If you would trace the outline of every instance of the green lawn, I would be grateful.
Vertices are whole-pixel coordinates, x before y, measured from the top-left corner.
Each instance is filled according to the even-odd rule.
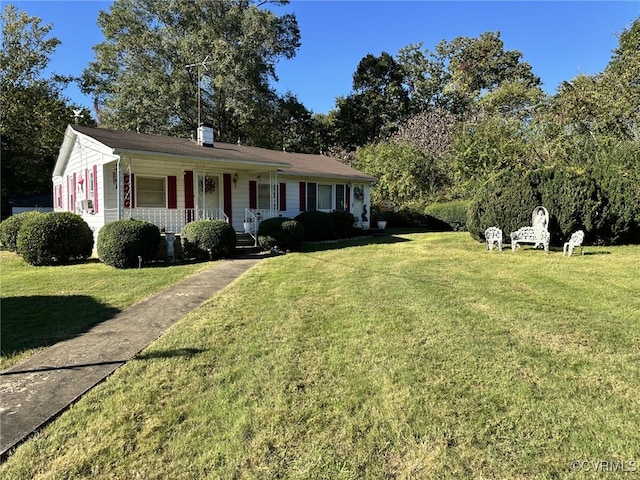
[[[489,252],[465,233],[421,234],[414,233],[344,244],[266,259],[179,323],[34,438],[21,446],[0,468],[1,478],[289,479],[592,478],[634,478],[640,468],[640,247],[587,247],[587,255],[565,258],[557,250],[548,255],[528,247],[517,251]]]
[[[4,369],[31,354],[42,347],[85,331],[92,326],[111,317],[120,310],[141,300],[192,274],[210,266],[206,263],[165,266],[160,263],[158,267],[129,270],[120,270],[107,266],[96,259],[77,265],[34,267],[27,264],[18,255],[5,251],[0,251],[0,306],[1,310],[0,369]]]

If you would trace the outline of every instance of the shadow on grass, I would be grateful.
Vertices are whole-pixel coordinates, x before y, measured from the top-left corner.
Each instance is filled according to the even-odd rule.
[[[143,360],[158,359],[169,358],[182,357],[187,359],[192,357],[198,354],[206,351],[206,350],[195,348],[176,348],[178,349],[168,350],[154,351],[142,354],[137,355],[134,359]]]
[[[298,251],[306,253],[345,248],[368,245],[381,244],[392,244],[410,241],[409,239],[403,238],[390,234],[383,234],[385,233],[369,236],[357,237],[332,241],[307,243],[304,243]]]
[[[37,296],[7,297],[1,299],[2,320],[0,342],[0,350],[3,356],[9,356],[28,349],[48,346],[77,335],[86,331],[93,326],[114,316],[119,310],[97,302],[90,296],[70,295],[72,296]]]

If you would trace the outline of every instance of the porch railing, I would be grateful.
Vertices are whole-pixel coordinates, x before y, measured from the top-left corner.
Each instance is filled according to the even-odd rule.
[[[257,234],[259,225],[262,220],[275,217],[279,214],[274,210],[264,209],[245,209],[244,221],[243,225],[245,233],[249,234],[254,239],[254,243],[257,247],[258,241],[258,236]]]
[[[199,208],[189,209],[174,209],[152,208],[140,208],[125,209],[123,213],[123,218],[133,218],[150,222],[167,232],[180,232],[185,224],[189,223],[196,220],[211,220],[215,219],[222,220],[229,223],[229,217],[220,209],[203,209]],[[119,219],[117,209],[107,209],[105,212],[105,223]]]

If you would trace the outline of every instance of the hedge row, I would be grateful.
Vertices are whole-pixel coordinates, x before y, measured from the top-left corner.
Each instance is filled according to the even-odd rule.
[[[521,227],[531,224],[531,213],[536,206],[543,205],[550,213],[549,229],[552,244],[561,245],[575,231],[580,229],[585,232],[585,243],[610,245],[640,242],[640,179],[615,165],[596,165],[588,168],[580,169],[569,167],[537,170],[530,172],[506,171],[490,180],[478,191],[469,208],[467,226],[473,238],[482,240],[484,230],[490,226],[499,226],[506,236]]]
[[[456,201],[444,202],[431,205],[425,209],[425,214],[441,222],[449,227],[453,231],[467,231],[467,215],[470,202],[466,200],[458,200]]]
[[[10,217],[0,224],[0,242],[4,247],[21,255],[25,261],[33,265],[50,265],[85,259],[92,255],[94,241],[92,231],[86,222],[78,215],[68,212],[52,212],[44,214],[35,212],[27,212]],[[158,227],[151,223],[133,219],[127,219],[108,223],[101,228],[96,244],[98,257],[103,263],[118,268],[129,268],[139,266],[141,260],[147,262],[156,259],[162,239]],[[183,251],[186,257],[208,260],[214,258],[229,257],[234,253],[236,242],[236,234],[232,226],[221,220],[204,220],[186,224],[181,233],[182,245],[178,246],[177,251]]]

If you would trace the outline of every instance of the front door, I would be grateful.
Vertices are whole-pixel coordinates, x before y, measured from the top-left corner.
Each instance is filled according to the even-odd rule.
[[[220,205],[220,200],[221,184],[218,176],[202,175],[198,175],[197,189],[196,196],[197,200],[198,218],[201,219],[213,219],[217,218]]]
[[[368,228],[370,219],[370,214],[368,206],[364,202],[364,186],[360,185],[355,185],[352,190],[353,199],[351,212],[354,216],[356,221],[356,225],[359,225],[363,228]]]

